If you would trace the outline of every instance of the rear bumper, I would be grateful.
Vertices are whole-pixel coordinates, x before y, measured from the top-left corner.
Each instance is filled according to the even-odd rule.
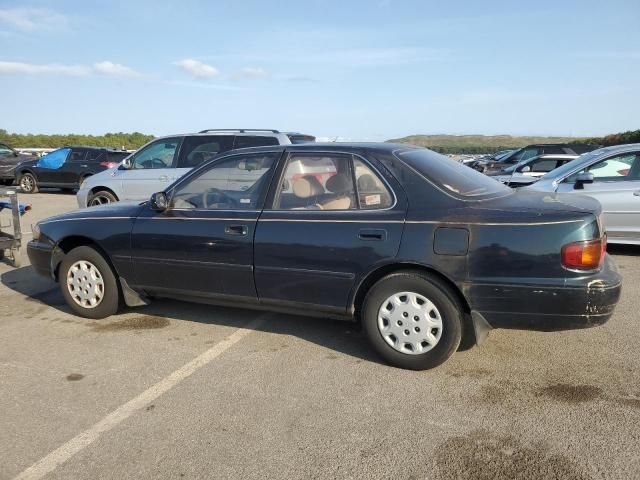
[[[51,278],[55,277],[54,276],[51,268],[52,262],[53,247],[48,244],[33,240],[27,243],[27,253],[31,264],[38,274]]]
[[[611,258],[607,254],[602,270],[594,274],[560,280],[553,284],[547,280],[544,284],[528,285],[514,283],[470,284],[465,288],[472,310],[483,317],[492,328],[502,328],[547,331],[567,330],[593,327],[607,322],[612,315],[621,293],[622,280]]]

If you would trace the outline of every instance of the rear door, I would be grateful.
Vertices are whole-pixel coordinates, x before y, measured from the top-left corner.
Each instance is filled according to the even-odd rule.
[[[123,196],[122,200],[147,200],[152,193],[163,190],[172,183],[172,179],[175,175],[177,153],[183,137],[160,139],[148,145],[131,157],[131,168],[127,170],[119,170],[117,178],[121,181]]]
[[[258,223],[255,239],[255,276],[257,292],[261,302],[266,304],[296,306],[307,306],[345,314],[351,291],[368,271],[396,255],[399,247],[405,218],[406,201],[400,187],[391,190],[389,173],[385,178],[380,173],[379,166],[351,153],[291,151],[272,188],[271,197]]]
[[[583,189],[575,189],[575,174],[565,180],[558,187],[558,192],[572,192],[591,196],[599,200],[602,205],[605,226],[609,236],[621,239],[640,240],[640,151],[615,155],[599,161],[582,170],[590,172],[594,175],[594,182],[590,184],[585,184]]]

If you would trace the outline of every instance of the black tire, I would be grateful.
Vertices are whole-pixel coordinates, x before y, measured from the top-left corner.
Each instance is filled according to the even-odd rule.
[[[32,194],[38,192],[38,186],[37,181],[34,175],[30,173],[25,173],[20,176],[19,185],[23,193]]]
[[[111,192],[107,190],[98,190],[90,195],[87,202],[87,206],[92,206],[113,203],[118,201],[117,197]]]
[[[390,365],[401,368],[416,370],[424,370],[436,367],[446,361],[457,349],[461,340],[464,311],[456,296],[446,284],[436,277],[418,271],[405,271],[388,275],[380,280],[370,288],[365,298],[361,313],[361,321],[366,337],[377,353],[381,355]],[[439,312],[442,322],[442,329],[439,340],[432,348],[424,353],[416,354],[402,353],[387,343],[378,327],[378,314],[385,301],[394,294],[403,292],[413,292],[429,299]]]
[[[101,319],[117,313],[119,308],[121,295],[118,286],[117,280],[110,266],[105,259],[98,251],[91,247],[87,246],[81,246],[73,249],[65,256],[59,268],[58,279],[62,293],[67,303],[76,314],[86,318],[97,319]],[[67,285],[67,279],[70,268],[79,261],[85,261],[90,263],[98,270],[103,282],[103,294],[102,299],[95,307],[84,307],[74,300],[70,289]]]

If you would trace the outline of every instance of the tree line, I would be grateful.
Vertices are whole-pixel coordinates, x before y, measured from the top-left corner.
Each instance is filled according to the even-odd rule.
[[[10,133],[3,129],[0,129],[0,142],[15,148],[57,148],[71,145],[80,146],[88,146],[105,147],[119,149],[137,149],[154,138],[154,135],[147,135],[139,132],[127,133],[122,132],[108,133],[99,136],[75,134],[57,134],[53,135],[33,134],[24,134]]]
[[[640,130],[633,131],[628,131],[620,133],[611,134],[603,137],[596,137],[588,138],[573,142],[571,143],[583,143],[606,146],[634,143],[640,143]]]

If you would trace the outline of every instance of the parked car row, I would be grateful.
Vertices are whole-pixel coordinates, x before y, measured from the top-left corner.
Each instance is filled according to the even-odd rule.
[[[612,243],[640,245],[640,144],[631,144],[595,149],[579,156],[563,154],[547,154],[537,155],[508,166],[505,161],[498,161],[484,171],[485,174],[511,187],[537,191],[580,194],[593,197],[599,201],[603,210],[602,218],[608,235],[608,241]],[[522,151],[535,149],[527,147]]]

